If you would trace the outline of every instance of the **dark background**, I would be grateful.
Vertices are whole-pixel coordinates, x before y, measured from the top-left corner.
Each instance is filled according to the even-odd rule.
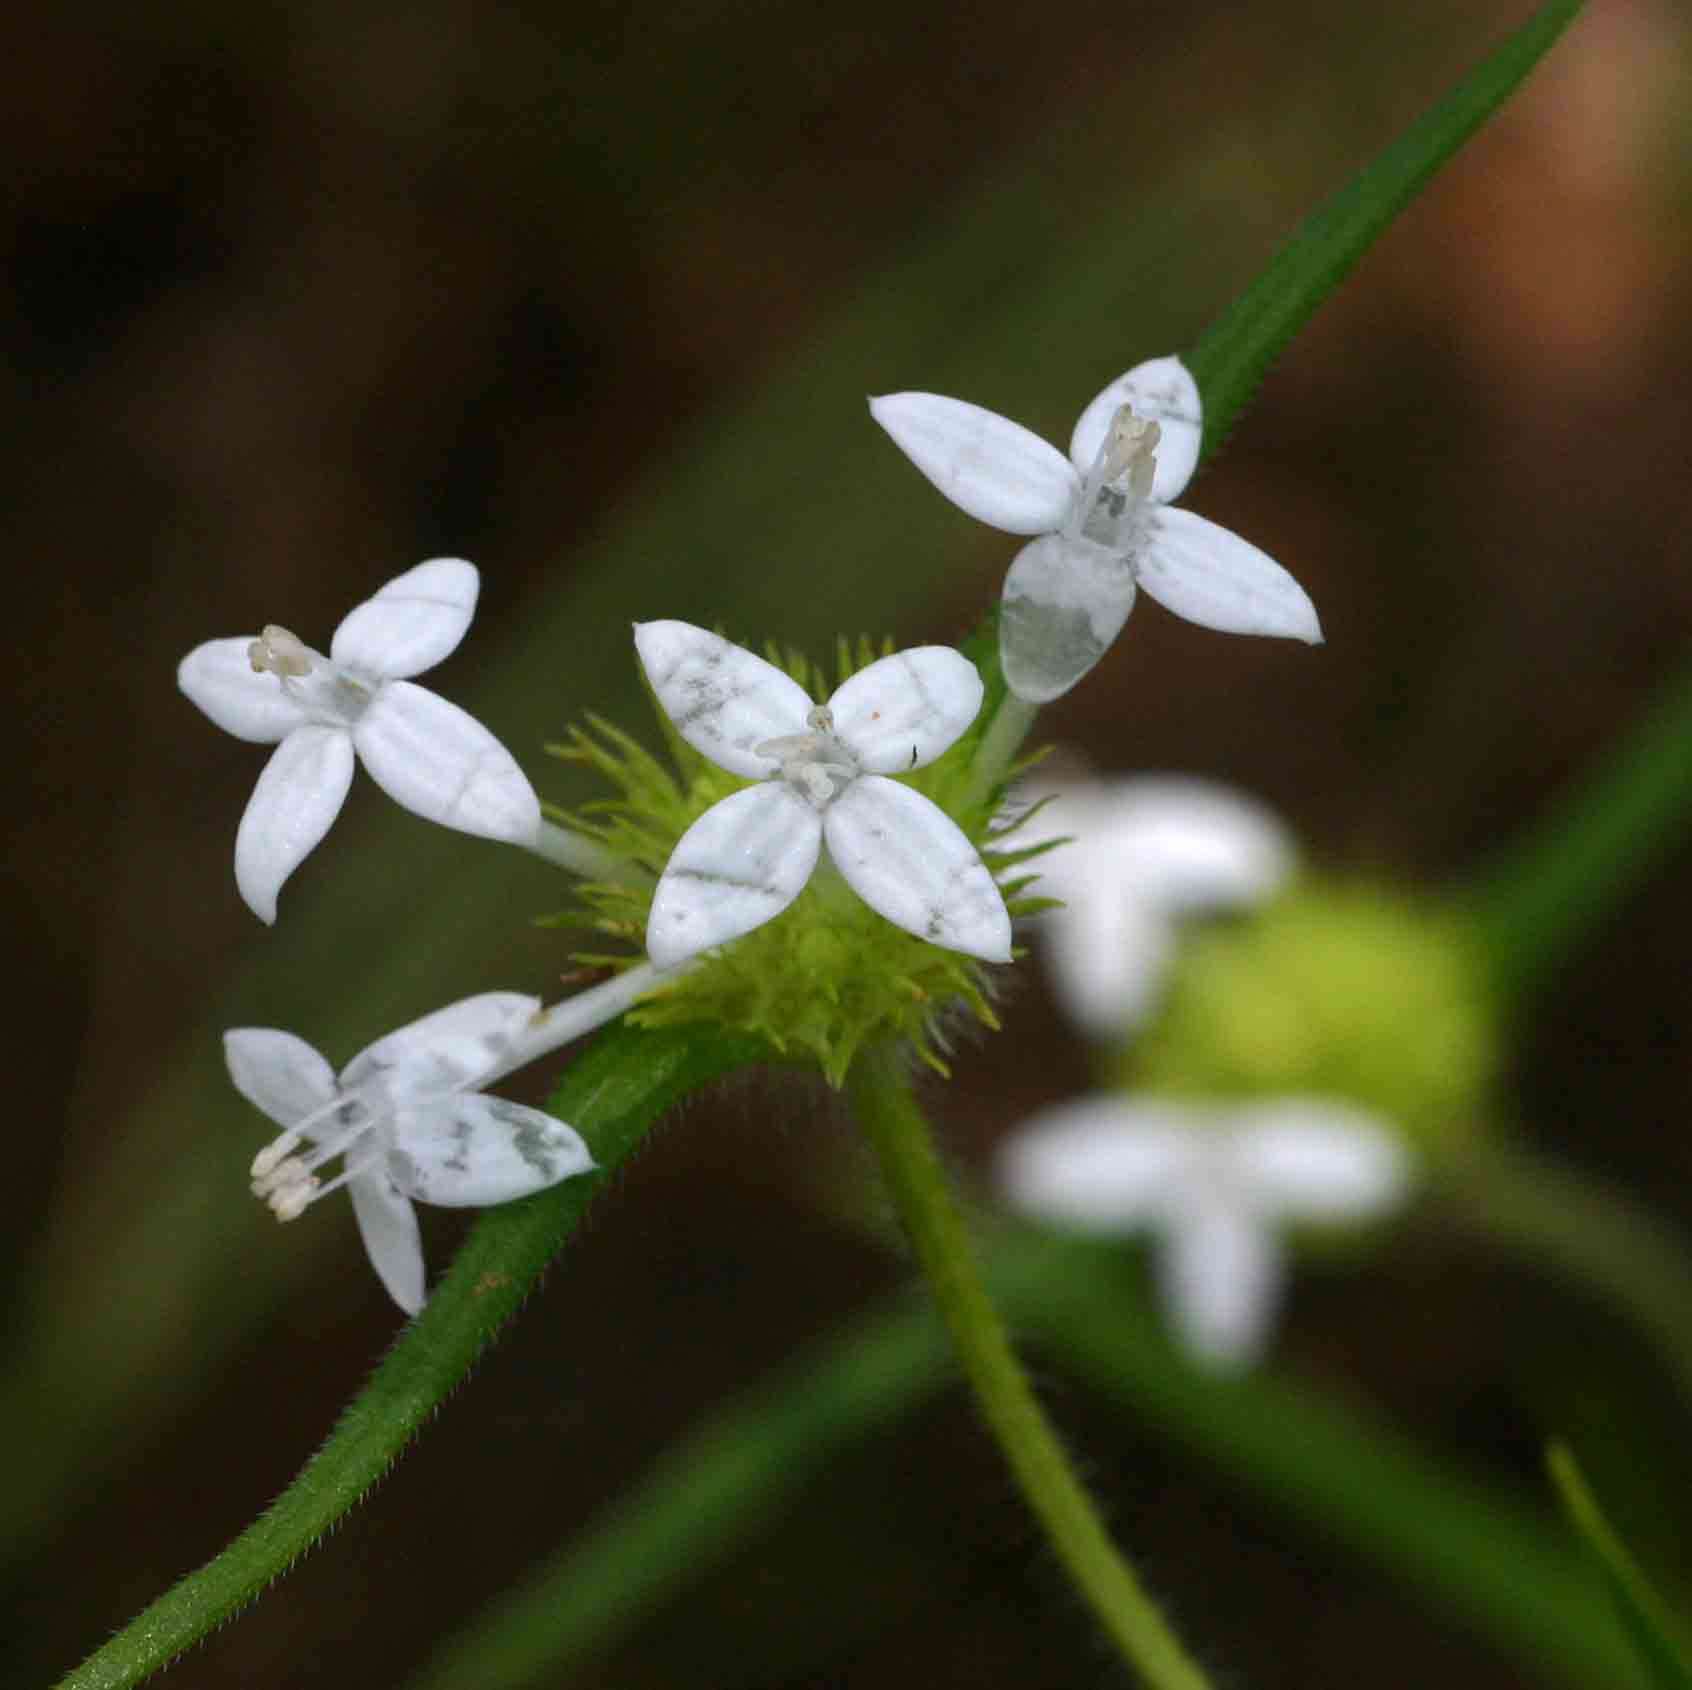
[[[6,914],[16,1041],[4,1236],[15,1347],[6,1439],[18,1613],[6,1627],[5,1682],[43,1683],[223,1542],[293,1475],[397,1327],[338,1205],[281,1232],[243,1190],[261,1127],[222,1081],[215,1030],[252,1020],[290,1026],[341,1059],[408,1016],[493,985],[547,992],[569,962],[525,917],[563,901],[545,869],[395,816],[366,781],[265,932],[236,899],[228,854],[260,754],[212,730],[174,691],[173,664],[198,641],[278,619],[320,645],[347,607],[420,557],[454,551],[483,568],[483,609],[439,686],[482,712],[552,798],[579,791],[538,749],[587,707],[642,725],[619,631],[631,617],[674,613],[826,650],[836,629],[953,640],[995,593],[1011,544],[948,510],[871,430],[865,393],[926,386],[991,404],[1062,440],[1084,398],[1126,365],[1189,344],[1303,215],[1522,15],[1508,5],[934,5],[512,6],[429,0],[422,5],[73,7],[35,13],[0,45],[4,494],[12,540]],[[1107,663],[1041,724],[1107,769],[1197,769],[1254,789],[1286,813],[1318,861],[1455,886],[1614,742],[1679,666],[1691,632],[1692,36],[1668,0],[1597,0],[1515,105],[1463,154],[1294,345],[1188,501],[1287,562],[1319,604],[1329,641],[1319,652],[1205,634],[1146,604]],[[437,1635],[577,1528],[702,1411],[903,1273],[840,1221],[865,1173],[839,1108],[821,1091],[750,1081],[690,1109],[612,1195],[519,1326],[384,1489],[282,1587],[175,1670],[182,1686],[399,1683]],[[1117,1681],[955,1393],[836,1468],[795,1513],[577,1683],[625,1686],[1064,1686]],[[1531,1487],[1545,1430],[1583,1434],[1626,1527],[1664,1576],[1687,1575],[1684,1436],[1656,1365],[1598,1309],[1459,1241],[1415,1238],[1368,1271],[1301,1282],[1277,1358],[1379,1408],[1455,1460]],[[1511,1683],[1514,1670],[1289,1519],[1169,1451],[1050,1370],[1042,1378],[1152,1583],[1231,1685],[1423,1685]],[[1519,1026],[1507,1115],[1533,1141],[1683,1217],[1687,1213],[1686,851],[1659,865]],[[985,1044],[933,1106],[966,1165],[1022,1114],[1088,1081],[1030,969],[1007,1010],[1013,1036]],[[437,1268],[461,1223],[430,1217]]]

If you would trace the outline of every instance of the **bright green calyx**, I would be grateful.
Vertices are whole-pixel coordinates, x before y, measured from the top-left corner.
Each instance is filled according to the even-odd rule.
[[[763,1039],[782,1052],[814,1058],[833,1086],[841,1085],[856,1053],[871,1043],[903,1037],[929,1065],[944,1075],[951,1031],[967,1018],[996,1029],[984,964],[903,931],[872,911],[828,865],[825,858],[798,899],[780,916],[721,949],[641,1003],[627,1019],[651,1028],[706,1021]],[[639,871],[626,882],[581,885],[579,908],[545,920],[641,947],[654,887],[680,836],[710,807],[749,783],[717,767],[684,741],[661,709],[656,709],[669,761],[654,756],[622,730],[594,717],[549,752],[600,772],[616,793],[556,819],[602,844]],[[1004,787],[970,796],[972,759],[989,714],[1004,695],[991,681],[981,720],[938,760],[901,779],[944,810],[974,843],[1000,884],[1013,918],[1049,907],[1050,900],[1020,895],[1035,877],[1011,872],[1047,845],[1017,851],[1004,843],[1012,827],[994,824]],[[840,640],[833,679],[800,654],[769,648],[764,654],[822,703],[838,683],[895,648]],[[585,965],[623,970],[642,960],[639,954],[595,950],[574,957]]]
[[[1123,1075],[1137,1088],[1212,1098],[1314,1094],[1357,1102],[1397,1126],[1431,1155],[1450,1150],[1484,1128],[1500,1061],[1498,1016],[1470,930],[1448,910],[1375,886],[1318,882],[1304,885],[1238,922],[1208,929],[1182,946],[1161,1012],[1123,1057]]]

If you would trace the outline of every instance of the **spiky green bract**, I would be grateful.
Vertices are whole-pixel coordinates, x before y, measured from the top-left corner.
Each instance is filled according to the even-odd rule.
[[[1209,1098],[1317,1095],[1359,1103],[1396,1127],[1430,1156],[1452,1151],[1485,1127],[1501,1056],[1498,1009],[1478,945],[1466,920],[1441,906],[1373,885],[1319,882],[1305,884],[1237,923],[1220,925],[1192,939],[1176,964],[1163,1010],[1126,1056],[1126,1070],[1137,1088]]]
[[[657,1027],[708,1022],[765,1040],[784,1054],[813,1059],[837,1088],[860,1049],[891,1038],[906,1040],[928,1065],[945,1075],[951,1030],[967,1017],[996,1029],[986,964],[907,933],[871,910],[827,863],[826,854],[805,890],[783,915],[717,951],[629,1012],[635,1025]],[[607,939],[641,946],[657,878],[684,832],[710,807],[750,783],[715,766],[682,739],[661,709],[655,709],[665,737],[668,762],[610,723],[593,717],[548,752],[599,771],[616,792],[560,819],[604,845],[638,870],[625,882],[580,886],[581,909],[545,919],[549,924],[587,928]],[[988,697],[977,724],[937,761],[901,779],[945,810],[975,845],[1001,885],[1012,917],[1035,913],[1050,901],[1022,895],[1034,876],[1017,877],[1016,867],[1048,846],[1016,850],[1005,839],[1021,822],[998,819],[1004,783],[978,793],[972,755],[1003,690],[994,668],[983,672]],[[822,703],[837,684],[895,648],[863,638],[837,641],[833,677],[799,653],[769,647],[764,654]],[[576,953],[576,962],[621,971],[641,960],[640,953],[609,949]],[[974,640],[965,655],[981,662]]]

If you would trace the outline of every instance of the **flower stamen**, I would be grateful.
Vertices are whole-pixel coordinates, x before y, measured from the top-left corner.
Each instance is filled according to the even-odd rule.
[[[1154,419],[1140,417],[1126,403],[1115,412],[1092,466],[1078,493],[1074,519],[1081,537],[1114,548],[1134,548],[1136,519],[1152,493],[1156,471],[1156,451],[1162,436],[1161,425]]]
[[[254,673],[274,673],[281,679],[298,678],[309,673],[313,665],[313,654],[296,635],[281,626],[272,624],[265,626],[260,636],[249,644],[248,657]]]
[[[779,762],[778,776],[800,790],[815,809],[824,810],[861,772],[859,763],[848,747],[835,735],[833,713],[827,706],[816,706],[807,712],[807,733],[781,736],[761,742],[754,747],[754,754]]]

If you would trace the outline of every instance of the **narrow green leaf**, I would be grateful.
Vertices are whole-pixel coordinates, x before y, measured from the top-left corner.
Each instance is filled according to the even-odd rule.
[[[453,1390],[532,1288],[612,1171],[631,1154],[661,1111],[704,1082],[764,1057],[762,1048],[706,1028],[644,1032],[617,1026],[576,1061],[551,1104],[584,1134],[601,1170],[530,1199],[486,1212],[421,1314],[409,1325],[327,1441],[273,1506],[219,1555],[156,1601],[62,1682],[62,1690],[109,1690],[142,1682],[235,1612],[301,1557],[383,1477],[427,1418]]]
[[[1518,997],[1540,988],[1684,835],[1692,818],[1692,666],[1677,673],[1626,741],[1515,844],[1471,892],[1471,902],[1503,986]]]
[[[1019,1237],[1000,1241],[988,1262],[991,1284],[1011,1322],[1153,1432],[1213,1463],[1243,1487],[1404,1583],[1409,1598],[1490,1640],[1536,1680],[1586,1690],[1641,1682],[1615,1632],[1604,1595],[1539,1517],[1515,1498],[1450,1470],[1383,1425],[1304,1386],[1266,1376],[1222,1384],[1183,1361],[1163,1338],[1118,1254],[1090,1246]],[[876,1434],[953,1378],[944,1334],[930,1311],[902,1303],[815,1347],[665,1454],[642,1483],[513,1593],[444,1643],[407,1690],[439,1690],[474,1682],[479,1690],[510,1690],[558,1680],[630,1634],[667,1599],[725,1559],[780,1512],[841,1447]]]
[[[1350,182],[1310,216],[1259,277],[1203,336],[1188,360],[1203,394],[1205,407],[1204,451],[1207,456],[1226,436],[1275,357],[1431,177],[1511,94],[1581,9],[1582,0],[1551,0]]]
[[[1601,1566],[1619,1618],[1647,1670],[1654,1690],[1692,1690],[1692,1664],[1666,1607],[1607,1520],[1568,1447],[1555,1442],[1547,1448],[1547,1467],[1570,1519]]]

